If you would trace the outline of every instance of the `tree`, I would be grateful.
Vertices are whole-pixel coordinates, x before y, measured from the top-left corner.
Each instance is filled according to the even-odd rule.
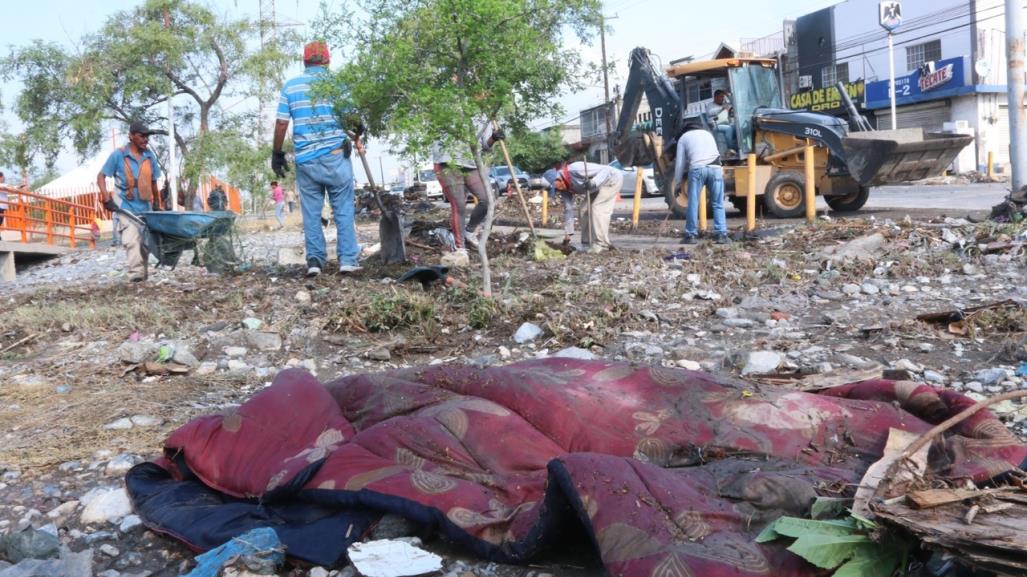
[[[203,140],[208,147],[211,140],[222,139],[247,146],[237,149],[242,157],[251,154],[260,121],[253,116],[230,113],[220,104],[227,98],[241,100],[258,96],[262,87],[279,82],[285,66],[295,58],[297,41],[290,31],[278,34],[279,42],[263,47],[258,44],[260,22],[222,17],[206,6],[186,0],[147,0],[142,6],[112,14],[98,33],[82,38],[78,55],[68,55],[58,46],[37,41],[26,47],[15,49],[9,57],[0,61],[0,69],[6,78],[18,78],[25,84],[14,110],[26,127],[22,155],[30,163],[39,157],[51,168],[67,135],[80,157],[95,152],[102,140],[103,122],[141,120],[153,125],[165,126],[166,104],[169,96],[184,96],[174,102],[175,143],[184,162],[183,171],[191,183],[183,199],[189,207],[200,175],[220,167],[203,154],[190,154],[192,146]]]
[[[554,100],[564,88],[576,88],[581,61],[577,51],[564,47],[564,31],[575,33],[584,42],[591,38],[602,8],[598,0],[369,0],[360,13],[329,21],[343,24],[326,32],[332,45],[348,47],[352,60],[336,75],[330,95],[349,104],[365,116],[371,134],[387,136],[411,157],[424,156],[436,140],[451,150],[469,151],[484,182],[489,180],[477,138],[478,127],[483,120],[498,120],[505,125],[522,125],[541,117],[555,117],[560,111]],[[483,292],[491,296],[491,275],[484,240],[480,246]],[[495,204],[491,187],[486,187],[491,202],[483,227],[483,240],[490,234]]]
[[[559,128],[536,132],[524,129],[513,131],[508,144],[511,157],[515,165],[531,173],[541,173],[548,169],[556,162],[567,158],[568,151],[562,139],[562,135]]]

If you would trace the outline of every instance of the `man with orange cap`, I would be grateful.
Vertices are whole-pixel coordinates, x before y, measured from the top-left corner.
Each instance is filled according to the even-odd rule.
[[[326,74],[330,58],[327,45],[319,40],[305,45],[303,57],[305,69],[302,74],[287,81],[281,91],[273,140],[272,169],[278,177],[284,177],[289,167],[282,148],[290,120],[293,125],[293,140],[295,148],[296,181],[301,203],[308,277],[321,274],[327,260],[325,238],[321,220],[321,208],[326,194],[331,205],[337,232],[337,255],[341,274],[361,270],[358,261],[359,249],[354,226],[354,204],[353,173],[350,157],[354,146],[363,151],[360,139],[362,131],[358,129],[355,140],[351,143],[344,128],[338,122],[332,104],[316,100],[312,92],[313,85]]]

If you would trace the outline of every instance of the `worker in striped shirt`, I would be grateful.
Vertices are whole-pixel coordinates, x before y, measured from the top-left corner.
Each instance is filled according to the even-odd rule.
[[[293,142],[295,147],[296,181],[299,192],[304,234],[308,277],[316,276],[324,270],[327,259],[324,231],[321,222],[321,209],[326,193],[333,213],[337,234],[337,253],[340,274],[361,270],[358,261],[359,250],[354,225],[354,205],[353,172],[350,158],[353,146],[363,152],[359,133],[352,143],[335,116],[331,103],[315,101],[312,94],[313,86],[326,73],[330,58],[327,44],[316,40],[305,45],[303,58],[305,69],[302,74],[287,81],[281,91],[273,140],[272,169],[278,177],[284,177],[288,166],[282,147],[290,121],[293,126]]]

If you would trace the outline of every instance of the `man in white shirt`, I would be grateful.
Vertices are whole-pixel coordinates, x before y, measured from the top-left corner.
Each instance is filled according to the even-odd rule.
[[[727,233],[726,216],[724,205],[724,190],[723,171],[716,142],[712,134],[703,128],[701,123],[696,117],[685,121],[683,134],[679,137],[676,152],[673,186],[672,190],[677,192],[686,174],[688,179],[688,200],[685,230],[682,244],[696,244],[698,237],[697,222],[701,187],[706,186],[713,208],[715,239],[716,244],[729,244],[730,239]]]
[[[718,89],[714,93],[714,100],[707,106],[706,114],[710,121],[714,124],[716,132],[723,137],[727,149],[737,151],[737,138],[735,127],[732,122],[733,111],[733,107],[730,102],[729,95],[726,91]]]

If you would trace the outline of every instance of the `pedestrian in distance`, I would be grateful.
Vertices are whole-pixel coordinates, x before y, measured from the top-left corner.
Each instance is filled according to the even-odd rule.
[[[338,121],[332,103],[318,101],[312,93],[315,83],[325,75],[331,58],[325,42],[315,41],[304,46],[303,58],[305,69],[303,73],[287,81],[281,90],[273,139],[272,169],[279,178],[284,178],[289,166],[282,148],[290,120],[293,126],[292,136],[295,149],[296,178],[303,224],[308,277],[318,276],[324,270],[327,259],[325,238],[320,211],[326,196],[331,207],[337,231],[337,257],[341,274],[361,270],[358,261],[359,251],[354,224],[354,203],[353,174],[350,156],[354,147],[363,152],[360,129],[352,141]]]
[[[457,151],[451,153],[445,142],[437,141],[432,146],[433,167],[446,199],[450,205],[450,224],[454,239],[454,257],[448,260],[453,266],[466,266],[468,262],[466,246],[477,247],[479,243],[477,228],[486,216],[489,205],[489,198],[485,187],[474,161],[461,143],[451,144]],[[477,140],[483,152],[488,152],[496,142],[504,139],[505,135],[501,129],[493,130],[487,119],[476,123],[478,127]],[[478,200],[468,217],[467,210],[468,194]]]
[[[278,222],[278,228],[280,229],[284,228],[285,195],[278,181],[271,181],[271,199],[274,204],[275,217]]]
[[[151,210],[153,200],[159,192],[157,182],[161,175],[159,163],[148,145],[150,135],[165,133],[153,130],[141,122],[131,122],[129,129],[129,142],[111,153],[97,176],[96,182],[105,208],[116,214],[120,210],[138,215]],[[146,279],[145,261],[146,257],[141,230],[126,217],[116,224],[120,238],[126,254],[129,281],[140,282]],[[107,177],[114,178],[116,194],[112,194],[107,187]]]
[[[285,191],[285,196],[288,207],[289,213],[291,214],[295,212],[295,206],[297,201],[297,197],[295,192],[291,187]]]
[[[586,202],[581,207],[579,217],[582,223],[581,242],[583,248],[596,253],[614,248],[609,236],[610,221],[623,179],[623,171],[605,164],[582,162],[561,163],[555,168],[557,175],[554,185],[557,191],[575,194],[587,194]]]
[[[724,189],[723,170],[716,142],[712,134],[704,128],[698,118],[687,119],[677,143],[673,183],[672,191],[678,191],[683,179],[687,175],[687,193],[688,199],[684,237],[681,244],[696,244],[699,232],[697,224],[701,190],[704,185],[709,195],[713,210],[715,238],[715,244],[730,244],[726,223],[726,217],[724,205]]]

